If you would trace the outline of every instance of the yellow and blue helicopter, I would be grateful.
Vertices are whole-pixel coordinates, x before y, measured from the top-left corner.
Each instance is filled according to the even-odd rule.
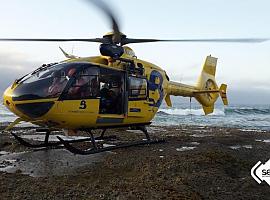
[[[5,129],[9,130],[22,121],[29,122],[45,128],[46,136],[43,144],[31,144],[12,132],[12,134],[19,142],[29,147],[46,147],[64,144],[67,149],[74,153],[83,154],[90,154],[130,146],[161,142],[165,140],[151,140],[145,127],[150,124],[164,99],[168,106],[172,106],[170,95],[176,96],[193,97],[201,104],[206,115],[214,111],[214,103],[220,95],[225,106],[228,104],[226,93],[227,85],[223,84],[219,87],[215,79],[217,58],[207,56],[197,84],[193,86],[170,81],[169,77],[163,69],[149,62],[137,58],[135,52],[126,45],[134,43],[159,42],[262,42],[266,39],[201,39],[179,40],[143,39],[129,38],[120,32],[118,24],[110,8],[101,1],[90,1],[105,12],[112,22],[112,31],[101,38],[83,39],[35,39],[1,38],[0,41],[24,41],[65,42],[72,41],[95,42],[100,43],[100,56],[86,57],[78,57],[67,53],[61,49],[67,59],[58,63],[45,64],[28,74],[18,79],[4,92],[3,99],[4,105],[19,117]],[[100,138],[105,138],[104,134],[107,128],[131,127],[139,129],[145,133],[146,139],[141,141],[121,144],[110,147],[98,147],[94,136],[91,131],[95,129],[103,129]],[[89,140],[93,143],[93,148],[89,150],[82,150],[74,147],[70,143],[86,141],[86,139],[70,141],[66,141],[59,137],[59,142],[49,142],[49,135],[53,129],[65,129],[79,131],[86,131],[90,133]]]

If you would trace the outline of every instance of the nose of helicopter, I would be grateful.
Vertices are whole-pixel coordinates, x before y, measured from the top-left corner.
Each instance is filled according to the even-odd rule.
[[[12,98],[13,96],[13,90],[14,90],[12,86],[11,86],[7,88],[3,94],[3,103],[6,108],[19,117],[23,117],[22,113],[17,110],[19,109],[16,109],[16,106]]]
[[[3,95],[3,103],[11,112],[15,113],[15,106],[12,100],[12,91],[11,87],[10,87],[6,89]]]

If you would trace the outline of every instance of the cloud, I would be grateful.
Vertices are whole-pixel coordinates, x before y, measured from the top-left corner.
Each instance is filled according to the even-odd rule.
[[[8,49],[10,50],[0,50],[0,92],[2,93],[8,86],[12,84],[14,80],[30,72],[42,64],[42,62],[40,61],[35,60],[29,56],[25,54],[24,53]]]
[[[229,90],[228,89],[227,93],[230,105],[235,104],[262,104],[269,105],[270,103],[270,92],[263,89],[259,89],[255,90],[254,89],[246,88],[247,89]]]
[[[20,71],[32,69],[36,67],[37,66],[33,66],[39,62],[37,61],[36,61],[32,58],[24,53],[12,50],[0,50],[0,69],[11,69],[9,68],[15,69]]]

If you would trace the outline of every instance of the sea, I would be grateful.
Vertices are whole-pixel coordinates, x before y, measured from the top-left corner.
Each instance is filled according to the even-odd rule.
[[[231,104],[225,107],[220,103],[215,106],[215,110],[212,114],[205,116],[203,110],[200,105],[195,102],[195,100],[190,103],[189,101],[179,101],[178,98],[173,98],[173,107],[169,108],[163,103],[155,117],[152,121],[153,125],[167,126],[176,125],[182,125],[205,126],[226,127],[237,128],[247,130],[270,130],[270,104],[266,105],[251,105],[235,104]],[[0,103],[0,122],[1,124],[14,121],[16,118],[16,116],[4,107],[1,101]]]

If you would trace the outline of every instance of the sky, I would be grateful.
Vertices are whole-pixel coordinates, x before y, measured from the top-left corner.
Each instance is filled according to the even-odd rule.
[[[183,0],[139,0],[135,1],[105,0],[114,12],[120,24],[120,30],[129,37],[144,38],[173,39],[204,38],[270,38],[270,15],[269,10],[270,2],[266,0],[240,0],[236,1],[230,0],[206,0],[202,1],[192,0],[187,1]],[[205,57],[210,54],[218,59],[217,71],[216,76],[218,84],[224,83],[228,84],[228,99],[233,104],[270,104],[270,42],[251,44],[227,43],[157,43],[133,44],[129,45],[135,52],[138,58],[151,62],[165,69],[172,80],[194,85],[200,73]],[[91,38],[100,37],[111,30],[110,22],[102,12],[85,0],[29,0],[25,1],[15,0],[1,1],[0,14],[0,38]],[[64,43],[56,42],[52,43],[30,42],[0,42],[0,93],[17,78],[29,72],[38,67],[43,63],[57,62],[65,59],[58,47],[60,46],[70,53],[80,56],[90,56],[99,55],[99,44],[92,43],[72,42]]]

